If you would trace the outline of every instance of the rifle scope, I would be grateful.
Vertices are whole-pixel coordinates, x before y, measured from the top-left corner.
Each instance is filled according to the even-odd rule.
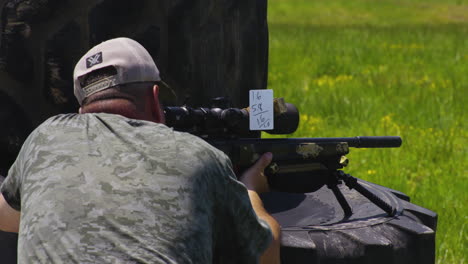
[[[226,136],[241,137],[250,134],[249,125],[249,108],[227,108],[223,109],[218,107],[208,108],[201,107],[197,108],[193,108],[185,106],[177,107],[169,106],[164,108],[166,123],[168,126],[174,128],[174,130],[187,132],[201,136]],[[275,101],[274,120],[274,130],[264,130],[270,134],[287,134],[292,133],[297,129],[299,122],[299,113],[297,109],[293,104],[287,103],[281,100],[279,103]]]

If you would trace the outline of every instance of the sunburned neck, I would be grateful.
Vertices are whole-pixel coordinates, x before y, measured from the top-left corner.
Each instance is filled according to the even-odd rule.
[[[124,116],[128,118],[145,120],[152,121],[151,118],[147,117],[144,112],[138,110],[136,105],[128,100],[122,99],[114,99],[110,100],[106,100],[92,103],[86,105],[82,107],[80,113],[84,114],[85,113],[103,113],[116,114]]]

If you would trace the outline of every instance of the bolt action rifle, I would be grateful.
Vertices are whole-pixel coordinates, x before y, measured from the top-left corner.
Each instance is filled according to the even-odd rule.
[[[270,152],[274,155],[272,162],[265,171],[271,188],[278,191],[303,193],[316,191],[324,185],[328,186],[333,192],[344,211],[345,217],[352,216],[352,209],[337,185],[344,184],[350,188],[354,189],[392,216],[396,213],[396,209],[375,195],[359,183],[356,178],[340,170],[348,164],[348,160],[345,155],[349,153],[349,148],[376,148],[399,147],[403,141],[397,136],[358,137],[338,138],[299,138],[265,139],[259,138],[260,131],[249,131],[249,108],[240,109],[228,107],[228,101],[223,98],[214,98],[211,108],[172,107],[165,107],[166,124],[178,131],[183,131],[199,136],[215,147],[224,152],[231,160],[235,169],[240,171],[251,166],[264,152]],[[299,122],[299,114],[296,107],[280,98],[274,100],[274,120],[275,128],[266,132],[272,134],[288,134],[293,132],[297,129]]]

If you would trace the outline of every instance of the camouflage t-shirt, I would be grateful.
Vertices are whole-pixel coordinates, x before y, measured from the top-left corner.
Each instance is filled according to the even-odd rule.
[[[189,134],[176,132],[162,124],[128,119],[118,115],[104,114],[69,114],[54,116],[42,124],[29,136],[1,189],[8,203],[14,208],[21,211],[18,251],[19,263],[256,263],[260,254],[267,246],[271,238],[271,232],[267,224],[257,218],[250,204],[245,186],[235,179],[229,159],[220,151],[210,146],[203,140]]]

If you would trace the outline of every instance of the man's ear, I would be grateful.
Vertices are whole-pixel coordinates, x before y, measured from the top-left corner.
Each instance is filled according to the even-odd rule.
[[[155,120],[155,122],[165,124],[165,118],[164,111],[160,102],[159,97],[159,86],[155,84],[153,87],[153,106],[152,113]]]

